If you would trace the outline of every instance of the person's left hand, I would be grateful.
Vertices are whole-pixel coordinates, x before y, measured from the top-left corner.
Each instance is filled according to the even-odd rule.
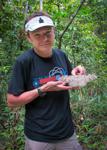
[[[86,69],[84,68],[85,67],[80,65],[76,67],[71,71],[72,76],[73,75],[85,75],[86,73]]]
[[[80,88],[77,87],[72,87],[68,85],[67,87],[66,82],[62,81],[50,81],[48,82],[42,86],[41,85],[41,90],[44,92],[56,91],[69,90],[75,90]]]

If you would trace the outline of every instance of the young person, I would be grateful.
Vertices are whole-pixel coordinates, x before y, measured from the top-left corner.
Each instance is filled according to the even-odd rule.
[[[26,19],[25,23],[25,30],[28,41],[32,44],[33,48],[29,49],[17,58],[14,66],[11,79],[9,83],[7,98],[7,102],[9,107],[15,107],[25,105],[25,122],[24,126],[25,140],[25,150],[69,150],[67,149],[74,150],[80,150],[82,149],[76,138],[70,107],[69,100],[69,94],[68,90],[74,89],[73,87],[67,86],[65,82],[60,81],[60,77],[66,75],[70,75],[72,71],[74,75],[79,71],[80,75],[85,73],[84,67],[77,67],[72,70],[71,66],[69,61],[65,53],[61,50],[52,48],[53,46],[55,36],[54,25],[52,20],[48,14],[43,12],[37,12]]]

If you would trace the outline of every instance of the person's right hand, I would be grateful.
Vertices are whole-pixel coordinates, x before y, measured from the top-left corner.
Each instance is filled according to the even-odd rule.
[[[84,68],[85,67],[80,65],[76,67],[72,70],[71,74],[74,75],[85,75],[86,73],[86,69]]]

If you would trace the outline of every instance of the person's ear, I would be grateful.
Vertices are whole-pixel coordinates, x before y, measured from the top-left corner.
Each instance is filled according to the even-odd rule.
[[[30,33],[28,31],[26,34],[25,32],[26,38],[29,42],[30,43],[32,43],[31,36],[30,38]]]

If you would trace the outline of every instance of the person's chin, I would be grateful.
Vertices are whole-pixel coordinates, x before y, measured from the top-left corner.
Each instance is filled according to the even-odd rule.
[[[48,53],[52,53],[52,47],[48,46],[44,46],[42,49],[42,51]]]

